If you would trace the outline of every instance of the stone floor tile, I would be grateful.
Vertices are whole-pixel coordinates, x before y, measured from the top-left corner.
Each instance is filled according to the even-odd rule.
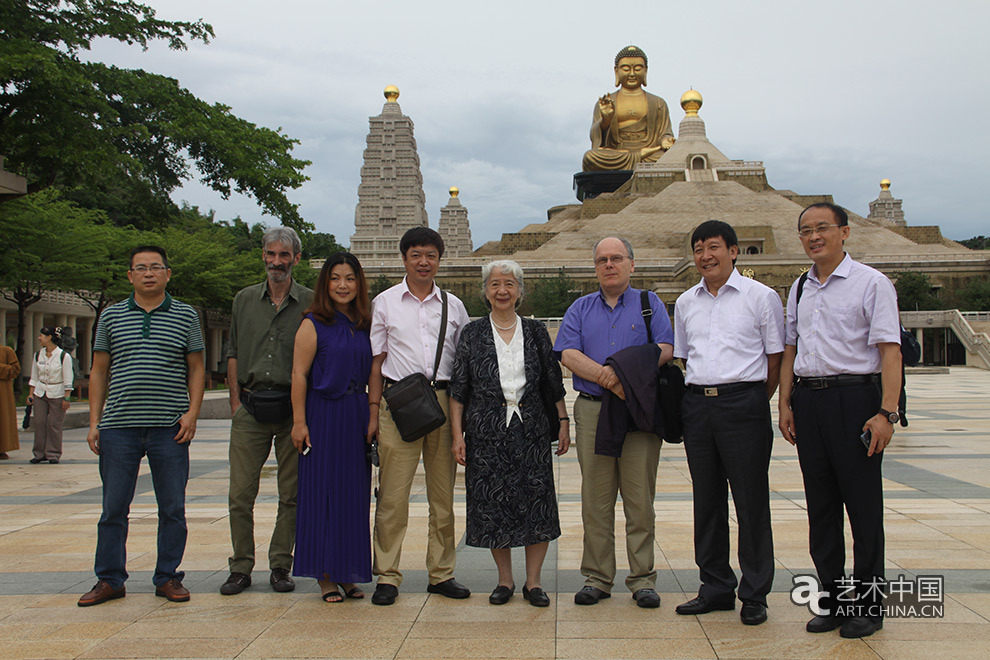
[[[555,657],[555,644],[552,637],[530,639],[512,636],[508,638],[484,639],[414,638],[407,638],[396,655],[396,660],[425,660],[459,658],[497,658],[501,659],[532,658],[542,658],[551,659]]]
[[[909,640],[892,640],[877,634],[863,641],[875,653],[886,660],[930,660],[934,658],[942,658],[954,660],[986,660],[990,655],[990,635],[985,635],[979,638],[958,639],[950,641],[944,640],[930,640],[923,643]]]
[[[269,658],[273,657],[288,658],[394,658],[405,640],[404,635],[390,635],[383,630],[379,635],[370,638],[330,639],[291,636],[285,637],[261,637],[251,642],[240,654],[237,658]]]
[[[627,640],[605,639],[560,639],[557,645],[557,660],[597,660],[603,658],[657,660],[664,658],[701,659],[713,659],[718,657],[708,640],[694,639],[631,639]]]
[[[133,659],[150,657],[161,658],[235,658],[249,645],[251,638],[234,638],[230,637],[222,639],[208,638],[198,639],[175,635],[174,629],[171,636],[148,639],[135,639],[115,637],[99,642],[78,657],[83,660]]]

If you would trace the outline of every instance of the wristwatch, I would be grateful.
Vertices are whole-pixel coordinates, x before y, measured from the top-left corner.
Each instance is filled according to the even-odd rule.
[[[897,423],[900,418],[898,412],[894,411],[895,412],[888,411],[880,407],[879,414],[883,416],[893,425]]]

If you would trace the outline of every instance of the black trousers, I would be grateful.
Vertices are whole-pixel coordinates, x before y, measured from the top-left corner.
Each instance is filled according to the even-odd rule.
[[[882,453],[869,457],[860,439],[864,423],[879,411],[881,400],[880,386],[874,382],[817,390],[799,386],[794,388],[791,404],[795,419],[798,454],[804,481],[809,522],[810,553],[825,593],[820,602],[821,606],[842,616],[850,604],[867,606],[859,614],[878,620],[882,617],[878,605],[883,601],[876,584],[884,579],[884,540],[881,471]],[[853,538],[853,582],[845,578],[844,510],[848,514]]]
[[[710,397],[688,391],[682,401],[682,413],[685,421],[684,442],[693,483],[695,556],[702,584],[698,594],[709,600],[723,601],[733,599],[737,583],[736,576],[729,563],[729,526],[727,496],[730,486],[738,522],[738,557],[742,575],[737,594],[741,600],[752,600],[766,604],[766,595],[771,589],[774,572],[773,545],[770,515],[768,473],[773,437],[769,404],[764,383],[754,383],[752,387],[726,395]]]

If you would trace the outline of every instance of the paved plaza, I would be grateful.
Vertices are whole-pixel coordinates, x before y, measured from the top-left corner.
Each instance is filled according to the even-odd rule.
[[[425,556],[427,509],[422,473],[416,479],[401,566],[406,576],[396,605],[378,608],[367,599],[331,605],[321,602],[315,580],[299,578],[296,592],[278,595],[268,587],[267,542],[275,518],[275,461],[265,468],[257,514],[258,561],[254,585],[239,596],[220,596],[230,550],[227,511],[227,420],[202,420],[193,447],[187,502],[189,540],[182,567],[193,599],[178,605],[154,596],[151,576],[155,561],[156,509],[149,471],[143,466],[131,514],[126,598],[87,608],[76,607],[76,599],[96,582],[92,571],[101,493],[96,457],[87,448],[84,429],[67,430],[62,464],[29,465],[31,438],[22,432],[20,449],[0,466],[0,658],[498,658],[989,658],[990,644],[990,372],[954,367],[949,374],[910,374],[908,380],[910,427],[898,429],[884,459],[888,579],[944,576],[944,619],[886,619],[883,630],[863,640],[842,640],[837,632],[815,635],[803,631],[809,610],[790,602],[791,576],[811,572],[801,476],[794,448],[777,437],[770,474],[777,572],[766,625],[743,627],[735,611],[685,617],[674,614],[674,606],[696,595],[698,575],[693,561],[691,487],[683,446],[667,445],[662,450],[656,502],[660,610],[639,610],[621,584],[626,567],[621,505],[617,513],[619,574],[612,598],[594,606],[575,606],[572,593],[583,585],[579,570],[581,550],[580,473],[574,449],[557,461],[562,537],[551,545],[542,581],[553,602],[547,609],[532,608],[518,593],[506,606],[490,606],[486,598],[497,581],[489,551],[459,545],[456,577],[475,593],[464,602],[426,594]],[[463,471],[458,478],[458,535],[463,536]],[[517,586],[523,581],[522,553],[515,551]]]

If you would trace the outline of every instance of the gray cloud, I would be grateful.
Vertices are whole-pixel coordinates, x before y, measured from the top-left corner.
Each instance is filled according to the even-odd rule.
[[[236,114],[302,140],[296,155],[314,161],[307,173],[312,180],[291,195],[306,218],[346,243],[351,233],[368,116],[380,113],[384,85],[399,85],[401,109],[415,121],[429,215],[434,227],[451,185],[457,185],[469,210],[475,245],[544,218],[548,206],[575,202],[570,184],[586,148],[593,101],[611,88],[613,53],[629,42],[642,46],[650,56],[649,90],[667,99],[675,126],[683,116],[677,100],[691,85],[706,97],[701,113],[713,142],[730,157],[765,161],[771,185],[804,193],[832,193],[838,203],[864,214],[882,178],[890,178],[912,225],[940,224],[945,235],[959,239],[988,231],[981,195],[990,140],[983,126],[990,104],[990,88],[982,82],[990,47],[982,32],[990,17],[990,6],[980,2],[860,2],[841,0],[822,5],[773,0],[759,2],[652,3],[606,6],[588,1],[471,3],[383,1],[361,5],[284,0],[276,4],[251,0],[151,0],[162,18],[190,20],[201,17],[217,29],[215,43],[176,53],[156,44],[146,53],[114,44],[98,44],[93,58],[173,76],[201,98],[230,105]],[[191,183],[174,196],[216,211],[221,219],[238,215],[250,222],[266,220],[251,199],[221,200],[217,194]]]

